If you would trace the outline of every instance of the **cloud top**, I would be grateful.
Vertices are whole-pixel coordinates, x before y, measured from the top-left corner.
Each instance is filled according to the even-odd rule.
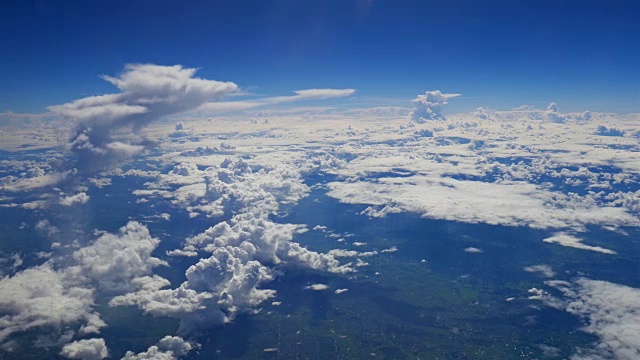
[[[87,97],[65,104],[48,107],[50,111],[86,125],[101,126],[120,126],[133,125],[138,128],[159,117],[192,109],[208,101],[216,100],[237,90],[238,86],[234,83],[203,79],[194,77],[197,69],[189,68],[184,68],[180,65],[164,66],[149,64],[130,64],[125,67],[125,71],[116,77],[104,75],[100,77],[120,89],[122,93]]]
[[[442,94],[439,89],[434,91],[427,91],[422,95],[418,95],[412,102],[415,107],[411,114],[411,120],[420,123],[424,123],[430,120],[445,120],[440,107],[447,104],[449,99],[462,95],[460,94]]]
[[[195,78],[196,68],[185,68],[180,65],[164,66],[149,64],[128,64],[120,75],[114,77],[105,75],[100,77],[118,88],[121,93],[87,97],[69,103],[48,107],[51,112],[78,123],[76,129],[69,142],[70,149],[78,155],[80,162],[93,167],[102,164],[130,158],[143,151],[146,145],[140,141],[127,143],[112,140],[112,134],[117,130],[130,127],[135,131],[162,117],[194,109],[207,102],[218,100],[222,97],[238,90],[236,83]]]
[[[67,344],[62,348],[61,355],[71,359],[96,360],[100,360],[106,358],[108,355],[108,351],[104,339],[100,338],[95,338],[93,339],[84,339]]]

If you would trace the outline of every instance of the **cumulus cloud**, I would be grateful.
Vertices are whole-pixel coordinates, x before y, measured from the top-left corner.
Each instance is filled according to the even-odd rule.
[[[109,94],[84,98],[65,104],[48,107],[50,111],[78,124],[74,134],[69,142],[70,149],[75,152],[84,166],[94,168],[102,164],[130,158],[143,151],[148,142],[138,139],[128,143],[113,140],[112,135],[114,131],[126,128],[137,130],[161,117],[194,109],[207,102],[218,99],[237,90],[238,86],[231,82],[222,82],[194,77],[197,69],[183,67],[179,65],[171,66],[162,66],[150,64],[129,64],[119,76],[102,76],[103,79],[116,86],[121,92],[116,94]]]
[[[487,109],[483,107],[478,107],[475,112],[475,116],[480,119],[487,119],[489,115],[487,113],[488,110]]]
[[[310,290],[318,291],[322,291],[328,289],[329,287],[328,285],[319,283],[317,284],[313,284],[305,287],[305,289]]]
[[[465,252],[470,253],[482,253],[483,251],[483,250],[478,248],[472,247],[468,247],[464,249]]]
[[[194,345],[177,336],[164,336],[157,344],[150,347],[146,351],[136,354],[128,350],[122,360],[141,360],[145,359],[154,360],[174,360],[187,355],[190,351],[194,349]]]
[[[551,102],[548,106],[546,111],[545,114],[548,120],[555,123],[563,123],[566,121],[566,117],[558,112],[557,104],[555,102]]]
[[[216,249],[209,258],[203,258],[185,272],[187,280],[175,289],[144,291],[127,294],[113,298],[110,303],[111,306],[128,305],[137,305],[147,313],[178,318],[182,321],[178,333],[187,334],[196,329],[211,326],[228,322],[234,319],[237,313],[250,313],[254,311],[254,307],[271,298],[275,295],[275,291],[267,289],[259,289],[260,285],[273,279],[273,274],[271,270],[257,261],[251,260],[247,252],[241,249],[230,247]]]
[[[72,195],[66,196],[62,196],[59,201],[60,205],[65,206],[72,206],[78,204],[85,204],[89,201],[90,197],[84,192],[80,192],[80,193]]]
[[[195,216],[203,213],[210,217],[224,215],[230,216],[241,213],[249,212],[259,217],[267,217],[277,211],[281,204],[295,203],[309,192],[308,186],[304,184],[299,169],[287,164],[281,164],[270,166],[265,166],[255,171],[248,163],[241,159],[236,160],[226,159],[218,166],[210,167],[203,171],[199,170],[196,164],[186,162],[176,165],[168,174],[161,176],[161,180],[153,186],[153,190],[133,192],[139,195],[159,195],[166,197],[175,198],[174,202],[183,207]],[[171,192],[158,190],[178,186],[177,190]]]
[[[221,163],[219,168],[211,168],[204,177],[206,187],[205,196],[207,200],[216,203],[228,213],[251,212],[262,217],[274,212],[278,209],[280,203],[293,202],[305,195],[309,189],[302,182],[299,172],[289,167],[282,166],[269,169],[267,168],[254,172],[248,164],[241,159],[236,161],[228,159]]]
[[[532,294],[528,296],[529,301],[530,300],[544,300],[548,301],[550,297],[550,294],[546,291],[542,289],[534,288],[527,290],[527,293]]]
[[[100,332],[106,324],[95,310],[94,300],[97,293],[104,295],[111,295],[127,292],[132,290],[153,291],[169,285],[168,281],[156,275],[150,276],[152,268],[167,263],[150,255],[160,241],[151,237],[146,227],[136,222],[130,222],[121,228],[118,234],[100,233],[97,239],[87,246],[75,251],[67,258],[55,257],[42,264],[17,273],[13,276],[0,279],[0,306],[5,314],[0,319],[0,344],[13,334],[44,327],[58,328],[75,326],[79,334],[83,335]],[[72,344],[62,351],[64,355],[73,358],[84,358],[88,351],[101,340],[94,339],[89,342],[81,341]]]
[[[412,102],[415,107],[410,116],[412,120],[418,123],[424,123],[430,120],[445,120],[441,110],[442,105],[446,105],[450,99],[461,95],[459,94],[444,94],[437,90],[434,91],[428,91],[423,95],[418,95]]]
[[[111,306],[136,305],[147,313],[173,317],[181,320],[179,334],[187,334],[194,330],[232,321],[238,313],[253,313],[261,303],[275,296],[275,290],[262,288],[281,273],[286,265],[336,273],[347,273],[355,270],[348,264],[341,264],[331,253],[325,254],[309,250],[293,240],[296,234],[306,231],[306,227],[293,224],[279,224],[268,218],[277,212],[281,204],[294,203],[307,194],[309,190],[302,180],[299,168],[284,164],[254,168],[244,161],[227,159],[219,165],[202,170],[190,161],[178,164],[155,184],[149,184],[156,189],[179,187],[174,192],[164,191],[155,193],[177,198],[175,204],[185,207],[190,212],[205,211],[210,214],[229,215],[231,219],[220,222],[201,233],[186,239],[182,249],[170,251],[171,255],[201,256],[210,252],[186,271],[186,280],[179,287],[172,289],[161,289],[161,280],[155,288],[140,288],[136,291],[114,297],[110,302]],[[147,197],[155,192],[143,192]]]
[[[257,217],[251,213],[243,213],[236,216],[229,221],[224,221],[185,241],[185,248],[182,252],[193,252],[197,249],[211,253],[210,257],[201,259],[186,271],[187,280],[175,289],[159,289],[143,290],[115,297],[109,304],[113,306],[126,305],[136,305],[148,313],[173,317],[181,319],[180,334],[187,334],[196,329],[229,322],[239,313],[250,313],[256,311],[256,307],[275,296],[275,291],[270,289],[262,289],[261,286],[273,280],[278,273],[274,266],[285,263],[300,267],[345,274],[354,270],[347,265],[340,265],[333,255],[318,253],[307,249],[292,241],[294,236],[299,230],[299,226],[291,224],[278,224],[266,219]]]
[[[196,247],[211,252],[220,247],[231,246],[242,248],[254,259],[264,262],[278,264],[284,261],[297,265],[314,269],[338,273],[344,273],[352,271],[349,267],[340,265],[333,253],[324,254],[311,251],[292,241],[295,234],[300,227],[292,224],[280,224],[248,214],[244,214],[235,217],[228,222],[224,221],[208,229],[202,233],[186,240],[186,245]]]
[[[66,344],[59,354],[70,359],[95,360],[100,360],[106,358],[108,355],[108,351],[104,339],[100,338],[95,338],[91,339],[85,339]]]
[[[54,269],[50,261],[42,265],[30,268],[18,273],[13,276],[0,279],[0,306],[5,314],[0,319],[0,342],[5,341],[11,334],[45,326],[56,326],[83,323],[87,328],[85,332],[95,332],[106,325],[93,310],[94,302],[94,291],[78,283],[73,275]]]
[[[154,267],[162,265],[169,265],[164,261],[150,255],[160,243],[159,239],[151,237],[147,227],[137,222],[132,221],[121,227],[118,234],[104,233],[100,236],[90,245],[80,249],[73,253],[73,257],[82,268],[84,275],[97,281],[102,291],[119,292],[130,290],[133,279],[149,274]]]

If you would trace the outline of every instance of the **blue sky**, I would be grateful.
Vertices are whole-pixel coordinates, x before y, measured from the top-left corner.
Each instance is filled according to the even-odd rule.
[[[0,111],[41,112],[48,106],[90,95],[116,92],[112,85],[97,78],[101,74],[118,74],[126,63],[180,64],[200,68],[198,77],[235,82],[244,89],[261,95],[285,95],[294,90],[312,88],[356,88],[358,94],[345,102],[346,106],[409,105],[409,100],[426,90],[439,90],[465,95],[451,102],[450,110],[465,110],[480,106],[508,108],[527,103],[542,106],[551,101],[557,101],[561,111],[587,110],[625,112],[640,112],[640,23],[637,16],[640,6],[634,1],[374,1],[357,0],[313,1],[194,1],[188,5],[164,1],[29,1],[7,0],[0,8]]]

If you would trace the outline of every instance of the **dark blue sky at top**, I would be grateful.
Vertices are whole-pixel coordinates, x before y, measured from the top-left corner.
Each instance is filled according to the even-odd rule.
[[[310,88],[355,88],[359,93],[346,105],[409,105],[408,101],[426,90],[461,93],[464,97],[454,100],[460,108],[480,106],[507,108],[526,103],[541,105],[556,100],[561,111],[596,110],[627,112],[640,111],[640,2],[634,1],[301,1],[161,1],[60,1],[0,0],[0,111],[42,112],[46,106],[65,102],[84,96],[115,92],[113,86],[97,78],[101,74],[118,74],[126,63],[180,64],[200,68],[199,77],[235,82],[248,91],[264,95],[285,95],[294,90]]]

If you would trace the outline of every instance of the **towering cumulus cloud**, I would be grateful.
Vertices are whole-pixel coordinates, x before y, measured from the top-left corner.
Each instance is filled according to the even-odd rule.
[[[551,102],[548,106],[546,111],[545,114],[548,120],[552,122],[559,123],[563,123],[567,120],[566,119],[562,114],[558,112],[558,108],[556,103],[555,102]]]
[[[441,106],[448,104],[448,99],[459,96],[461,94],[443,94],[438,90],[433,91],[428,91],[423,95],[418,95],[412,102],[416,108],[411,113],[411,120],[420,123],[424,123],[430,120],[444,120],[444,117],[441,111]]]
[[[121,93],[87,97],[66,104],[49,107],[49,110],[70,120],[77,122],[76,130],[70,140],[69,148],[77,155],[82,168],[92,169],[132,157],[144,150],[146,144],[140,140],[134,140],[130,142],[117,141],[112,138],[114,131],[129,127],[136,131],[147,124],[164,116],[194,109],[207,102],[216,100],[238,89],[237,85],[231,82],[221,82],[193,77],[197,70],[180,66],[162,66],[146,64],[131,64],[126,66],[124,72],[117,77],[101,76],[119,89]]]

